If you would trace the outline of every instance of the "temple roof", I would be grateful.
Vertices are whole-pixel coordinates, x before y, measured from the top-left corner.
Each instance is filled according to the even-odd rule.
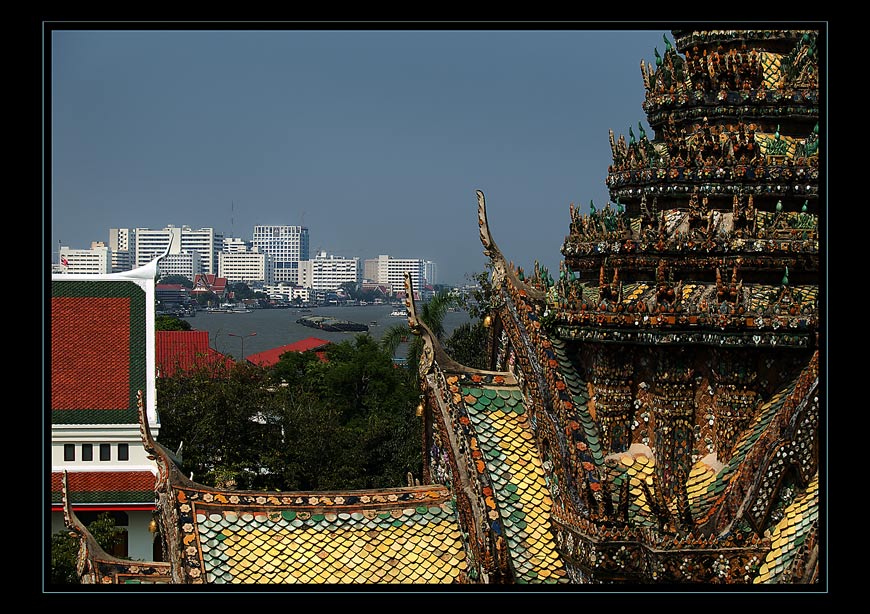
[[[235,491],[217,492],[211,489],[178,488],[176,506],[184,543],[196,546],[185,551],[184,569],[193,582],[203,581],[209,584],[308,584],[451,583],[461,581],[466,565],[460,527],[448,492],[443,486],[422,486],[375,491],[251,493]]]
[[[75,471],[68,474],[70,500],[73,505],[80,506],[97,507],[109,505],[122,504],[128,510],[131,504],[143,504],[153,507],[155,499],[155,488],[156,478],[153,472],[145,471]],[[59,506],[62,502],[62,485],[63,471],[53,471],[51,475],[51,501],[53,506]]]
[[[451,390],[456,389],[461,396],[466,414],[470,421],[468,434],[473,457],[477,456],[476,471],[487,474],[492,492],[484,491],[491,526],[502,528],[512,566],[518,583],[553,583],[566,581],[566,574],[561,559],[556,551],[554,537],[550,530],[550,508],[553,502],[545,479],[521,389],[515,386],[482,385],[467,381],[458,387],[455,382],[450,385]],[[448,378],[448,383],[458,378]]]

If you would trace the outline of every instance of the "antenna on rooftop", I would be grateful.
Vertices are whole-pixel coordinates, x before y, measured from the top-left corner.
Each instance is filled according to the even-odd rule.
[[[231,216],[230,220],[231,224],[231,230],[230,234],[234,237],[234,216],[233,218],[234,210],[234,201],[231,200]]]

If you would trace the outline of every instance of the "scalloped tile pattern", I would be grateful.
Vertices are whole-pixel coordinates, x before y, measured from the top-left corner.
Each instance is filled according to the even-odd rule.
[[[819,493],[818,488],[818,474],[809,484],[805,492],[790,505],[786,508],[783,519],[775,526],[771,536],[771,549],[767,554],[760,568],[758,576],[752,581],[756,584],[778,583],[784,571],[789,569],[793,560],[818,522]]]
[[[618,498],[625,480],[629,480],[629,492],[630,496],[629,509],[629,520],[633,526],[657,526],[657,521],[653,515],[644,491],[641,485],[644,481],[652,491],[653,485],[653,478],[655,470],[655,459],[644,454],[633,454],[625,452],[618,455],[618,463],[617,470],[621,472],[612,479],[614,498]]]
[[[423,505],[376,510],[348,511],[318,513],[289,509],[254,511],[217,508],[202,504],[195,506],[194,514],[207,584],[350,584],[413,583],[454,583],[459,581],[467,565],[460,531],[452,503],[448,501],[438,505]]]
[[[467,412],[478,436],[478,446],[483,455],[485,468],[492,482],[497,511],[492,511],[501,521],[517,583],[565,583],[569,581],[561,559],[556,551],[554,537],[550,530],[550,511],[552,501],[545,479],[524,405],[522,391],[512,388],[463,387],[462,392]]]

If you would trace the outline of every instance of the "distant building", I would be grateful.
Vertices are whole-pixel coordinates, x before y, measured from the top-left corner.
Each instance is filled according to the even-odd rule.
[[[72,249],[68,247],[59,247],[59,262],[53,266],[52,272],[58,274],[106,274],[111,273],[111,253],[108,247],[101,242],[94,242],[90,249]]]
[[[313,259],[300,262],[299,275],[299,285],[318,291],[331,291],[339,289],[343,284],[348,282],[358,284],[362,282],[362,269],[359,257],[345,258],[329,255],[325,251],[321,251]]]
[[[252,243],[242,238],[238,238],[224,237],[222,244],[222,252],[227,253],[234,253],[251,251]]]
[[[135,245],[135,230],[123,228],[110,228],[108,246],[111,251],[111,269],[113,273],[118,272],[129,271],[134,267]]]
[[[194,250],[184,250],[179,253],[171,253],[165,256],[161,261],[160,270],[163,277],[174,275],[182,276],[193,281],[196,276],[204,273],[200,253]]]
[[[135,229],[135,266],[142,266],[154,258],[165,253],[168,246],[170,255],[182,253],[184,251],[197,251],[200,255],[202,273],[217,274],[218,263],[216,258],[223,244],[223,235],[215,232],[213,228],[204,228],[195,230],[188,226],[177,227],[170,225],[160,230],[155,230],[140,228]],[[161,271],[165,263],[161,261]]]
[[[157,284],[155,287],[155,296],[159,306],[165,309],[168,307],[177,307],[186,305],[191,301],[190,290],[182,284]]]
[[[379,255],[377,259],[366,260],[364,265],[365,277],[372,280],[378,284],[387,285],[392,295],[404,295],[404,276],[406,272],[410,274],[412,283],[414,288],[419,288],[423,286],[425,261],[421,259],[402,259],[394,258],[388,255]]]
[[[205,293],[210,292],[214,293],[217,297],[222,299],[225,295],[227,291],[227,279],[209,274],[201,274],[195,276],[194,282],[194,286],[191,292],[194,296]]]
[[[218,274],[231,282],[257,282],[272,283],[274,279],[274,270],[272,257],[268,254],[260,253],[256,251],[235,251],[233,252],[220,252],[218,259]]]
[[[432,286],[436,285],[438,283],[437,278],[437,265],[434,261],[424,260],[424,275],[425,283]]]
[[[299,263],[309,259],[309,232],[307,227],[299,226],[282,226],[254,225],[252,245],[259,252],[271,255],[274,269],[273,282],[280,282],[285,281],[293,283],[299,283]]]
[[[270,300],[291,302],[297,299],[305,304],[311,301],[311,290],[298,285],[285,282],[275,284],[267,284],[263,287],[263,291],[267,294]]]

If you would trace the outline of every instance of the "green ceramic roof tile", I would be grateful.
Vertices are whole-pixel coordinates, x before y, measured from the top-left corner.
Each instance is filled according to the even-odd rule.
[[[473,388],[464,388],[461,393],[466,400],[466,410],[477,435],[479,447],[487,460],[486,464],[516,580],[520,583],[561,583],[569,582],[563,564],[555,548],[554,537],[550,531],[550,506],[552,501],[525,411],[522,392],[515,388],[484,388],[481,397],[470,393]],[[482,399],[491,399],[491,403],[485,404]],[[472,398],[476,400],[472,403],[467,402]]]
[[[818,520],[819,495],[818,490],[818,474],[810,483],[804,493],[799,497],[786,509],[782,519],[774,528],[771,535],[771,549],[767,554],[760,568],[758,576],[754,579],[754,583],[759,584],[779,583],[783,572],[790,568],[792,563],[810,534],[814,531]]]
[[[412,489],[396,489],[380,496],[339,495],[329,498],[322,494],[259,498],[254,507],[250,502],[233,501],[233,496],[209,497],[209,501],[187,497],[180,504],[185,543],[188,549],[187,572],[193,579],[204,578],[208,584],[288,584],[454,583],[462,580],[467,564],[456,513],[445,488],[434,492],[419,487]],[[194,540],[198,541],[202,559],[197,560]]]
[[[595,465],[600,467],[605,459],[598,437],[597,425],[590,415],[587,404],[589,399],[586,383],[580,377],[576,368],[567,354],[564,343],[556,337],[551,342],[558,366],[559,371],[566,383],[570,392],[574,412],[583,428],[583,439]]]

